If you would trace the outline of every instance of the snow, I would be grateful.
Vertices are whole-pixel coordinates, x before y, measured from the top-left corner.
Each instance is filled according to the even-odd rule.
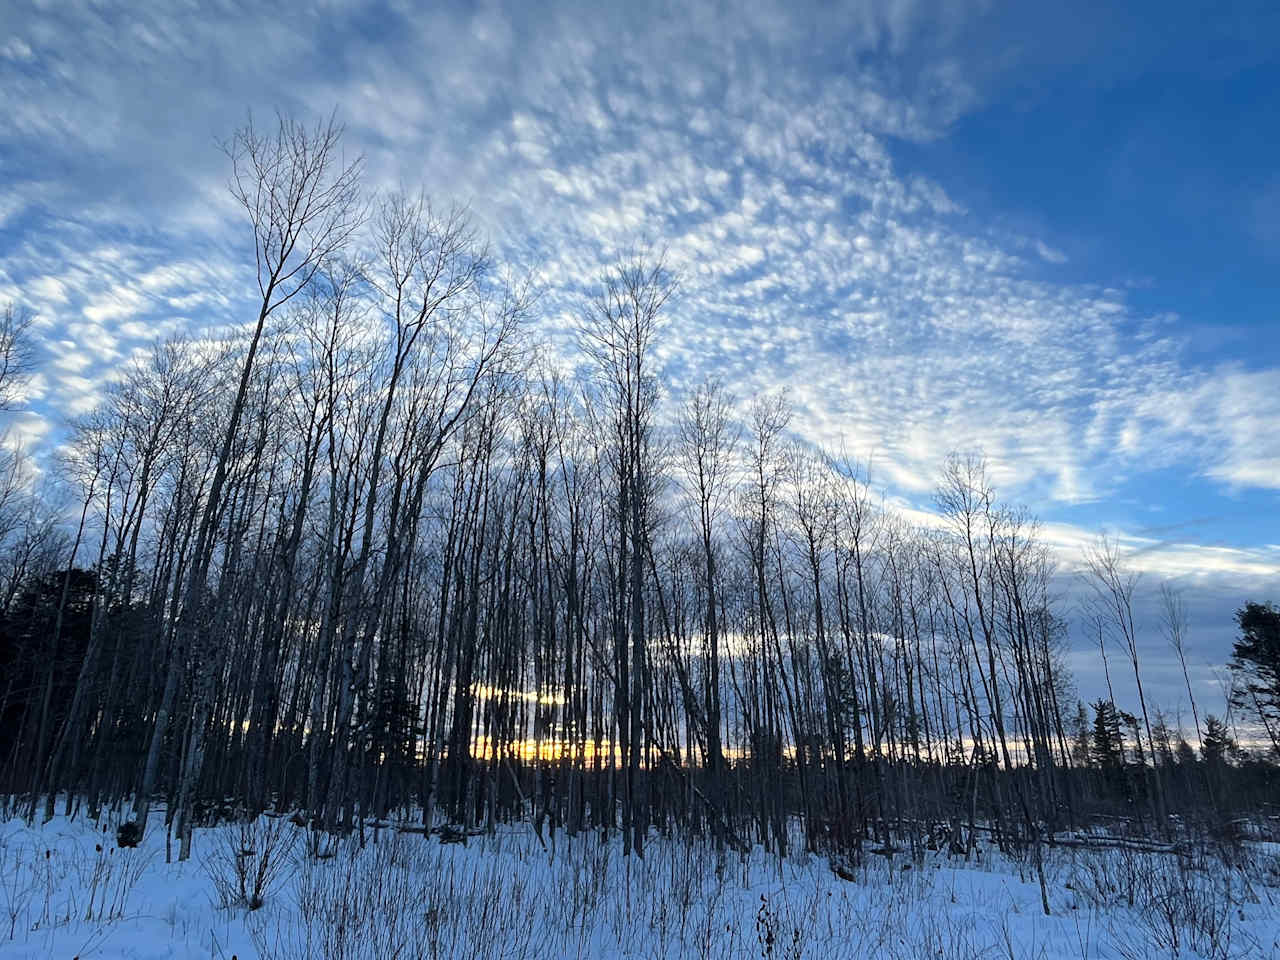
[[[643,860],[622,857],[620,843],[558,834],[544,847],[527,827],[513,827],[459,845],[390,830],[366,831],[363,849],[357,840],[308,850],[304,833],[282,818],[198,830],[190,861],[166,863],[164,831],[155,822],[139,849],[116,849],[113,824],[56,818],[41,827],[14,820],[0,827],[0,958],[205,958],[247,960],[400,957],[611,958],[891,958],[960,957],[1057,958],[1280,957],[1280,855],[1258,847],[1243,867],[1230,869],[1209,857],[1181,863],[1173,856],[1120,850],[1051,850],[1046,858],[1051,916],[1043,915],[1034,869],[989,851],[969,862],[930,852],[920,862],[872,855],[842,880],[822,857],[800,854],[781,859],[758,850],[745,858],[653,835]],[[263,905],[255,911],[238,902],[237,861],[252,874],[268,855]]]

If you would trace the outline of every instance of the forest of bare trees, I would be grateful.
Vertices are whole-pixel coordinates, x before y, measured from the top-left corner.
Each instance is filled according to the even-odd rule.
[[[257,311],[234,336],[167,340],[119,373],[96,409],[67,426],[64,449],[47,467],[77,494],[74,512],[54,515],[26,487],[19,457],[8,454],[0,484],[0,667],[0,788],[28,818],[74,808],[128,808],[142,830],[157,829],[160,809],[187,857],[193,824],[232,813],[286,812],[320,833],[346,833],[373,821],[472,830],[519,818],[538,832],[616,832],[637,856],[654,830],[697,833],[724,847],[806,848],[849,855],[917,844],[968,852],[980,838],[1027,851],[1103,818],[1151,839],[1172,840],[1192,822],[1222,828],[1275,800],[1278,779],[1265,745],[1246,757],[1223,720],[1200,712],[1186,667],[1186,615],[1176,592],[1164,596],[1166,640],[1181,662],[1195,723],[1186,733],[1145,695],[1130,573],[1121,552],[1104,541],[1082,561],[1106,674],[1127,692],[1082,705],[1067,667],[1068,627],[1055,564],[1032,516],[997,497],[980,457],[954,455],[938,473],[933,522],[914,523],[885,503],[863,465],[797,441],[786,396],[741,397],[712,380],[673,396],[658,378],[658,350],[678,297],[679,277],[659,253],[629,253],[600,276],[577,318],[576,354],[554,357],[535,343],[533,292],[496,261],[461,209],[436,207],[420,194],[368,195],[333,123],[310,129],[286,119],[268,131],[248,126],[228,144],[232,189],[254,242]],[[8,400],[26,367],[24,315],[10,308],[0,342],[0,395]]]

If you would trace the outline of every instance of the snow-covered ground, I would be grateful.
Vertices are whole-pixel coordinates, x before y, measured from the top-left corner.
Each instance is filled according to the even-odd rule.
[[[1280,957],[1280,850],[1255,845],[1242,869],[1131,851],[1054,850],[1046,862],[1051,916],[1044,916],[1033,869],[990,853],[971,863],[931,853],[920,863],[872,855],[852,882],[836,876],[823,859],[800,854],[780,861],[759,851],[746,858],[655,837],[642,860],[621,857],[620,847],[593,837],[558,837],[544,848],[527,828],[457,844],[385,831],[331,849],[307,850],[303,831],[283,820],[261,819],[251,827],[221,826],[197,832],[193,857],[187,863],[166,863],[164,831],[153,829],[139,849],[116,849],[114,827],[58,818],[34,829],[15,819],[0,827],[0,958],[186,958],[294,960],[301,958],[606,958],[890,958],[1035,958]],[[246,872],[245,899],[254,898],[254,878],[266,857],[261,908],[250,911],[242,900],[236,863]]]

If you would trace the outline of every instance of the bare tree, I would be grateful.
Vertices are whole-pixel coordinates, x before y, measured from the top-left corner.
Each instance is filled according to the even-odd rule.
[[[722,788],[724,759],[721,738],[720,615],[718,595],[717,542],[716,526],[733,495],[734,487],[732,474],[739,430],[731,419],[732,401],[718,381],[708,380],[698,386],[687,400],[678,427],[679,462],[696,516],[701,542],[705,582],[706,680],[704,693],[708,758],[711,789],[716,792]],[[724,797],[714,796],[715,816],[723,817]],[[717,843],[725,840],[718,825]]]
[[[1163,583],[1160,589],[1162,617],[1162,624],[1166,638],[1178,659],[1183,675],[1193,716],[1198,744],[1202,741],[1203,736],[1196,699],[1191,685],[1186,659],[1186,636],[1188,629],[1188,619],[1182,594],[1168,583]]]
[[[653,416],[658,397],[656,378],[650,368],[656,337],[666,304],[679,285],[661,257],[652,258],[636,253],[622,259],[604,274],[600,290],[588,306],[580,328],[580,342],[595,363],[613,432],[617,502],[618,560],[616,569],[619,604],[615,624],[615,695],[625,768],[623,808],[626,851],[642,854],[645,822],[637,800],[643,744],[643,712],[647,697],[644,580],[656,477],[651,460]]]
[[[341,155],[342,128],[332,119],[311,129],[280,115],[274,135],[260,134],[251,121],[236,134],[226,148],[233,169],[230,190],[247,214],[253,232],[259,306],[201,516],[183,599],[176,654],[172,659],[164,699],[156,718],[149,756],[135,807],[135,817],[144,830],[161,747],[165,739],[188,645],[196,640],[207,613],[204,609],[205,592],[229,461],[237,439],[267,318],[304,289],[319,269],[342,249],[363,220],[358,191],[361,160],[345,161]],[[204,757],[203,735],[211,699],[216,650],[200,650],[195,709],[186,746],[179,828],[182,839],[181,856],[184,860],[190,850],[190,817],[187,805]]]
[[[10,302],[5,305],[0,322],[0,410],[11,409],[16,400],[21,384],[35,367],[35,354],[31,333],[34,317],[30,310]]]
[[[1141,675],[1136,627],[1133,614],[1133,598],[1139,575],[1127,568],[1117,543],[1103,534],[1094,545],[1086,551],[1085,559],[1089,582],[1097,604],[1100,621],[1108,623],[1118,632],[1133,671],[1148,747],[1147,756],[1155,757],[1155,745]],[[1164,801],[1160,770],[1154,767],[1144,772],[1151,778],[1152,817],[1157,829],[1164,830]]]

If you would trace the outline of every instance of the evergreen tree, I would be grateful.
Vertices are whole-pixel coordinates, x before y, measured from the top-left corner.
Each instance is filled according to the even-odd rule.
[[[1121,716],[1112,701],[1100,699],[1092,704],[1094,715],[1090,755],[1094,763],[1105,771],[1118,770],[1124,766],[1125,739],[1121,726]]]
[[[1275,751],[1280,752],[1280,610],[1272,605],[1249,602],[1235,614],[1242,636],[1234,643],[1231,669],[1242,682],[1233,696],[1233,704],[1259,720],[1268,736]]]
[[[1225,724],[1215,716],[1211,715],[1206,717],[1205,734],[1201,747],[1201,754],[1206,764],[1216,771],[1220,771],[1238,750],[1236,743],[1229,733]]]

